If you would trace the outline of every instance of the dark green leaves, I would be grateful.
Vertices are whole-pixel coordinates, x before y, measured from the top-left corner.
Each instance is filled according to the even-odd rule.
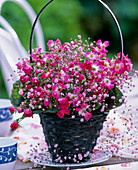
[[[10,99],[12,104],[13,104],[14,107],[18,107],[24,99],[23,97],[19,95],[19,87],[21,82],[20,81],[16,81],[13,85],[13,88]]]
[[[119,107],[120,106],[124,103],[124,99],[122,99],[123,95],[121,91],[116,87],[115,87],[109,91],[109,97],[108,97],[105,99],[105,103],[108,104],[107,110],[109,110],[113,109],[113,106]],[[114,96],[114,100],[113,98]]]
[[[47,111],[38,110],[32,112],[35,114],[46,113],[55,114],[60,110],[57,108],[54,109],[46,110]]]

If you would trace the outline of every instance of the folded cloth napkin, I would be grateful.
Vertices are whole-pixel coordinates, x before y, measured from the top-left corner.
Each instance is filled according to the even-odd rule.
[[[94,148],[101,149],[106,149],[112,151],[113,155],[129,158],[138,158],[138,138],[137,129],[131,119],[129,114],[127,115],[123,115],[118,112],[111,111],[108,116],[106,122],[104,122],[104,126],[100,133],[100,137],[98,138],[96,147]]]
[[[107,120],[108,121],[104,122],[104,126],[101,132],[101,134],[96,147],[110,149],[113,153],[114,155],[122,157],[131,158],[138,158],[138,87],[137,89],[138,82],[138,78],[136,78],[132,81],[134,81],[135,87],[133,87],[131,93],[129,90],[131,89],[126,89],[127,95],[127,103],[122,105],[122,106],[114,110],[111,110],[107,118]]]
[[[41,150],[46,149],[47,151],[47,145],[45,141],[43,132],[42,127],[40,123],[40,120],[38,115],[34,115],[33,120],[32,118],[28,118],[22,121],[21,126],[17,130],[12,133],[11,137],[17,139],[18,141],[18,157],[21,161],[26,162],[29,160],[30,156],[31,153],[34,148],[38,150],[38,152],[41,152]]]

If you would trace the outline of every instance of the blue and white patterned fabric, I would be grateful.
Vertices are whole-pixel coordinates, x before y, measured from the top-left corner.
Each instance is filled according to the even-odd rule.
[[[0,164],[3,164],[12,162],[16,160],[17,156],[17,143],[11,146],[4,147],[0,147]]]

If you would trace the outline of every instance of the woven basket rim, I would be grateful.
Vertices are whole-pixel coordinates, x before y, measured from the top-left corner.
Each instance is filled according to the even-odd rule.
[[[62,118],[58,117],[58,115],[57,114],[49,113],[45,113],[45,111],[38,114],[40,115],[53,117],[57,117],[57,119],[66,120],[77,120],[77,121],[81,119],[83,118],[81,117],[77,117],[73,118],[69,116],[66,115]],[[103,116],[108,115],[109,112],[107,111],[105,112],[101,113],[103,112],[98,112],[98,114],[96,114],[92,115],[92,117],[87,121],[97,118],[95,117],[99,117]]]

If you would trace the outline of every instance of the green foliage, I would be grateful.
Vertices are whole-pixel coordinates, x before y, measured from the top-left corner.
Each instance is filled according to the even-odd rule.
[[[80,34],[85,35],[81,27],[80,21],[83,14],[83,9],[81,5],[78,0],[72,0],[68,1],[62,0],[57,0],[59,1],[55,1],[46,9],[45,10],[42,14],[40,18],[40,21],[42,25],[44,34],[45,36],[45,42],[46,42],[50,39],[56,40],[58,38],[64,42],[67,41],[69,41],[70,38],[76,38],[76,35]],[[30,3],[34,8],[34,10],[37,5],[37,14],[44,4],[46,4],[46,1],[44,0],[41,1],[41,8],[40,6],[38,2],[35,1],[37,0],[31,0]],[[39,5],[39,9],[38,7]]]
[[[110,47],[108,48],[111,53],[115,53],[120,52],[120,42],[118,32],[114,22],[111,16],[103,6],[96,0],[92,1],[88,0],[69,0],[71,1],[63,0],[56,0],[50,4],[41,15],[40,20],[43,30],[46,44],[49,39],[55,39],[60,38],[63,42],[68,41],[71,37],[74,39],[78,33],[84,36],[84,40],[88,36],[90,36],[92,40],[102,39],[103,41],[108,40],[110,41]],[[108,0],[103,0],[112,10],[116,16],[120,24],[123,34],[124,39],[125,53],[128,53],[131,59],[137,60],[138,52],[137,54],[138,44],[138,39],[136,35],[138,35],[137,23],[138,21],[138,11],[137,13],[138,5],[138,0],[118,0],[114,1]],[[2,16],[4,16],[12,26],[18,34],[24,47],[25,47],[28,52],[29,49],[29,43],[30,35],[32,24],[23,10],[19,6],[12,2],[5,2],[2,8]],[[38,15],[39,10],[49,1],[47,0],[40,0],[42,1],[34,0],[27,0]],[[35,42],[33,46],[35,48]]]
[[[13,88],[12,93],[10,98],[11,102],[12,103],[14,107],[18,107],[24,99],[23,98],[23,97],[19,95],[19,91],[20,81],[16,81],[13,85]]]
[[[46,44],[49,39],[53,39],[54,40],[58,38],[62,40],[63,42],[67,41],[71,38],[76,38],[76,35],[80,34],[85,36],[85,34],[80,23],[81,18],[83,14],[83,9],[81,5],[78,0],[73,1],[75,0],[66,1],[62,0],[59,0],[55,1],[47,7],[40,17],[40,20],[43,30]],[[28,52],[29,48],[30,32],[31,32],[32,24],[23,10],[17,5],[12,2],[6,2],[3,6],[2,10],[2,14],[15,30],[17,33],[23,45],[26,49]],[[37,14],[41,9],[48,1],[44,0],[39,1],[37,0],[27,0],[30,4]],[[34,43],[34,47],[36,46]]]
[[[94,0],[95,1],[85,0],[80,0],[80,1],[84,7],[84,11],[83,24],[86,34],[95,40],[99,39],[99,38],[103,40],[108,40],[110,43],[109,51],[114,54],[121,51],[120,47],[121,48],[119,36],[116,26],[112,18],[108,12],[98,1]],[[109,0],[104,0],[104,1],[111,9],[117,18],[119,22],[123,34],[124,42],[124,53],[129,55],[129,56],[133,61],[138,62],[138,35],[138,31],[137,27],[138,19],[138,0],[117,0],[113,1]]]
[[[52,110],[53,109],[45,111],[44,113],[55,114],[60,110],[57,108],[54,109]],[[41,110],[37,110],[32,112],[35,114],[39,114],[44,112]]]
[[[123,96],[122,92],[115,86],[114,88],[109,91],[109,97],[105,99],[105,103],[108,103],[108,106],[106,110],[109,110],[113,109],[113,106],[119,107],[120,106],[124,103],[124,99],[121,98],[123,97]],[[116,99],[112,99],[113,95],[115,98]],[[122,99],[123,100],[121,102],[120,99]]]

